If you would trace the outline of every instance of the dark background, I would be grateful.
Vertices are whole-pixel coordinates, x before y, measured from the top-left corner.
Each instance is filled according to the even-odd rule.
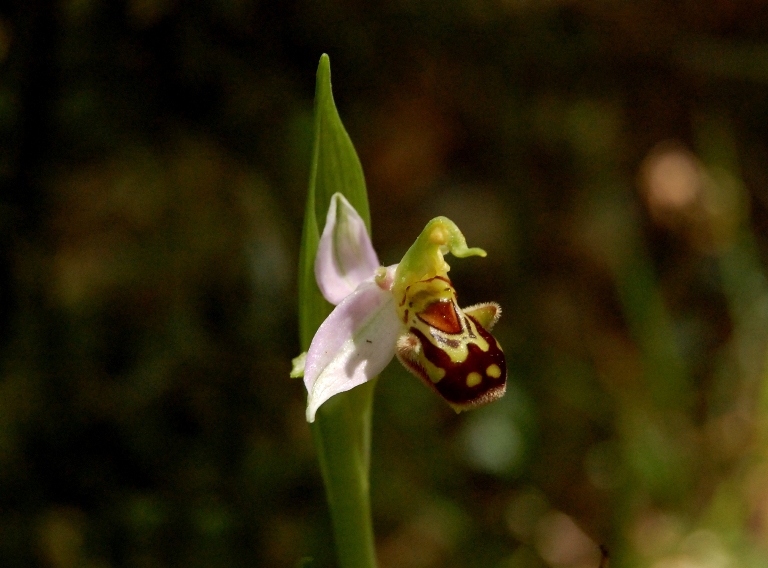
[[[370,196],[374,242],[384,264],[396,263],[430,217],[447,214],[488,257],[453,261],[452,279],[464,304],[495,300],[505,309],[496,332],[511,365],[508,394],[501,402],[458,416],[395,363],[382,374],[375,402],[371,494],[381,568],[474,567],[598,567],[597,544],[607,545],[614,567],[708,568],[765,566],[768,552],[768,393],[764,379],[768,294],[764,265],[768,211],[768,8],[762,1],[547,1],[505,0],[294,1],[70,0],[55,2],[16,0],[0,14],[0,565],[52,567],[255,567],[333,566],[334,553],[323,489],[304,412],[304,385],[287,377],[297,349],[296,269],[310,154],[315,68],[322,52],[330,54],[337,106],[362,159]]]

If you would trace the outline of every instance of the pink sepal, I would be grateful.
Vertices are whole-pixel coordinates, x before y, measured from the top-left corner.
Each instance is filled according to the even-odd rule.
[[[353,292],[360,283],[371,277],[380,265],[363,220],[342,194],[336,192],[332,197],[324,229],[320,239],[315,261],[315,274],[318,285],[324,297],[336,306],[347,296]]]
[[[311,343],[306,359],[304,379],[308,394],[308,402],[306,415],[308,422],[313,422],[318,407],[334,395],[351,389],[377,376],[393,358],[398,335],[402,332],[402,324],[397,316],[392,293],[371,279],[362,283],[337,306],[319,328]]]

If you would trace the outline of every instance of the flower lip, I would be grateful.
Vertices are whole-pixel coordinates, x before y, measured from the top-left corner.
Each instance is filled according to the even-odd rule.
[[[372,276],[380,264],[363,220],[354,208],[342,194],[337,192],[332,196],[324,229],[319,242],[315,263],[315,272],[316,280],[323,296],[332,304],[337,305],[348,296],[365,280]]]

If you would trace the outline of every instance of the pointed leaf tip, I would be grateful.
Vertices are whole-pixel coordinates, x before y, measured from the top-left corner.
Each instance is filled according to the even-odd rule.
[[[324,87],[326,82],[330,84],[330,60],[328,55],[324,53],[321,56],[318,65],[316,76],[316,95],[320,90],[322,85]]]
[[[315,146],[313,154],[313,182],[316,199],[317,226],[322,224],[334,193],[339,192],[345,196],[364,221],[370,234],[370,217],[367,193],[361,164],[353,144],[343,124],[334,101],[331,79],[330,59],[325,53],[318,64],[315,100]]]

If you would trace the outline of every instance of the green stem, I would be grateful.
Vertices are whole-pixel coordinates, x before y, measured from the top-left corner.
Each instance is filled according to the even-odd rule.
[[[321,407],[312,428],[333,525],[340,568],[376,568],[376,561],[369,492],[370,446],[372,403],[375,380],[335,396]]]

